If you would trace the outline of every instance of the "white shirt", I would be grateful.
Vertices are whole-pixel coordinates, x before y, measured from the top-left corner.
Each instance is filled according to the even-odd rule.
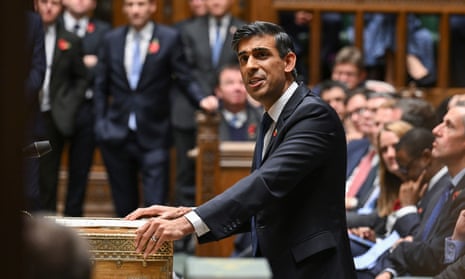
[[[273,120],[273,122],[270,127],[265,136],[264,141],[264,146],[263,150],[265,150],[271,137],[272,133],[276,125],[276,121],[279,117],[283,109],[299,85],[295,82],[293,82],[284,93],[272,106],[268,111],[268,113]],[[196,211],[192,211],[184,215],[193,226],[196,234],[199,237],[209,232],[210,230],[208,227],[195,212]]]
[[[127,76],[128,80],[130,80],[130,74],[132,69],[133,61],[133,56],[135,44],[134,42],[136,33],[137,32],[134,28],[130,28],[126,36],[125,44],[124,63]],[[139,56],[141,60],[140,62],[142,66],[145,61],[146,56],[150,41],[152,37],[154,26],[153,22],[149,22],[139,31],[140,39],[139,45],[140,49]],[[135,112],[131,112],[129,116],[128,125],[131,130],[137,130],[137,124]]]
[[[89,21],[89,17],[85,16],[80,19],[76,19],[67,11],[65,11],[63,15],[65,29],[70,32],[75,34],[81,38],[85,36],[87,30],[87,26]],[[76,26],[79,26],[79,29],[76,30]]]
[[[211,49],[213,49],[217,38],[217,21],[215,17],[211,16],[209,18],[209,40]],[[224,42],[227,33],[227,29],[230,23],[231,15],[227,14],[221,18],[220,37],[221,41]]]
[[[41,94],[40,95],[40,106],[42,112],[49,111],[51,109],[49,89],[51,72],[56,42],[56,25],[54,24],[47,27],[45,31],[45,42],[46,64],[46,69],[44,81]]]

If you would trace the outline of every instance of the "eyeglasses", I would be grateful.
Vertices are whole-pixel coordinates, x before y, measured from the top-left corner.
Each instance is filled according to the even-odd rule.
[[[364,107],[360,107],[362,108],[358,108],[352,111],[346,113],[347,118],[348,117],[352,117],[351,116],[356,114],[359,115],[363,113],[364,111],[365,113],[366,108]]]

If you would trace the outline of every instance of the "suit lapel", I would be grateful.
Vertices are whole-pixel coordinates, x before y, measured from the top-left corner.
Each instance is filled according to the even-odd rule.
[[[157,29],[157,24],[153,23],[153,30],[152,35],[149,41],[148,49],[147,49],[145,57],[144,62],[141,69],[140,78],[137,87],[141,86],[145,80],[148,76],[149,75],[144,75],[144,73],[151,64],[152,66],[152,61],[156,58],[157,54],[158,53],[150,53],[150,45],[155,39],[159,40],[159,44],[161,44],[160,39],[157,32],[158,28]]]
[[[264,155],[263,160],[265,160],[272,149],[277,139],[281,137],[280,131],[282,131],[286,120],[295,110],[297,106],[308,93],[309,89],[302,85],[300,85],[293,94],[285,106],[276,124],[271,136],[269,144],[268,144]]]

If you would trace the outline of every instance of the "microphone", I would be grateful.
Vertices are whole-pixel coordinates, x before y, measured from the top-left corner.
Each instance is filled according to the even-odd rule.
[[[45,140],[43,141],[36,141],[24,147],[22,151],[24,156],[30,158],[39,158],[50,152],[52,149],[51,145],[49,140]]]

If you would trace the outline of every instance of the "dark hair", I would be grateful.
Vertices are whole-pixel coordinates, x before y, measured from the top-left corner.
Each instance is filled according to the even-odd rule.
[[[341,88],[346,96],[347,98],[348,94],[348,90],[347,86],[343,83],[339,81],[333,80],[326,80],[320,83],[320,96],[326,91],[333,88]]]
[[[255,21],[255,22],[241,26],[234,34],[232,42],[232,46],[233,50],[237,53],[239,44],[241,40],[252,37],[257,36],[261,36],[270,35],[275,37],[276,47],[281,58],[284,58],[287,54],[291,52],[295,53],[294,44],[292,38],[286,33],[282,27],[276,24],[268,22],[260,21]],[[292,72],[293,77],[297,79],[297,70],[294,68]]]
[[[397,102],[397,106],[402,112],[402,120],[406,121],[410,123],[416,127],[423,127],[432,130],[439,122],[435,109],[432,104],[427,101],[423,99],[415,98],[402,98]]]
[[[396,145],[396,151],[400,150],[404,150],[409,157],[413,159],[419,158],[422,154],[425,149],[431,149],[435,138],[431,130],[421,127],[415,127],[404,134]]]
[[[220,77],[222,73],[226,70],[235,70],[240,71],[240,68],[238,64],[226,64],[222,66],[216,71],[216,73],[215,86],[219,86],[220,82]]]

